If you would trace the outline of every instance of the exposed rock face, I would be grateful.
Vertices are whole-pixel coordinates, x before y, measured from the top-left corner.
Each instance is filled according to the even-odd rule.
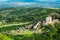
[[[33,24],[26,26],[26,29],[36,29],[40,27],[40,23],[42,22],[38,21],[40,22],[35,22],[37,23]]]
[[[40,25],[41,22],[40,21],[36,23],[33,27],[33,29],[36,29],[41,26]]]
[[[33,28],[33,24],[31,24],[27,26],[26,25],[26,29],[30,29]]]

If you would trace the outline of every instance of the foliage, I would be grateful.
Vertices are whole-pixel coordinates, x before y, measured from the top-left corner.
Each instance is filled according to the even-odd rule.
[[[6,24],[17,22],[17,23],[22,22],[33,22],[31,23],[38,21],[44,21],[47,15],[48,16],[49,15],[53,17],[54,18],[58,18],[60,21],[60,9],[55,9],[41,8],[3,8],[5,9],[0,9],[0,22],[2,22],[2,24],[6,23],[4,24],[8,23]],[[60,40],[60,23],[55,23],[55,25],[53,26],[51,25],[45,26],[42,24],[41,23],[42,27],[41,28],[39,28],[43,30],[41,34],[37,33],[38,34],[34,33],[33,33],[27,30],[24,31],[24,35],[19,35],[7,34],[3,34],[1,33],[0,36],[0,40]],[[10,31],[8,30],[15,30],[20,28],[21,27],[25,27],[27,25],[22,25],[14,26],[15,25],[7,27],[0,28],[0,32],[6,31],[6,30]],[[48,32],[48,30],[49,30],[49,31]]]
[[[0,9],[0,21],[4,22],[2,21],[6,22],[6,23],[19,22],[23,22],[30,21],[28,22],[33,21],[37,21],[41,20],[41,21],[45,20],[45,17],[49,15],[53,16],[53,18],[57,18],[60,19],[60,15],[59,17],[60,13],[59,11],[60,9],[54,9],[42,8],[6,8],[4,9]],[[5,20],[6,21],[4,21],[4,20]]]
[[[1,34],[0,32],[0,40],[13,40],[13,39],[9,37],[5,34]]]

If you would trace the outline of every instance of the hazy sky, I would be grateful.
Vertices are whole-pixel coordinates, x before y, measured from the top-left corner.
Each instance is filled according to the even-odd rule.
[[[0,0],[0,6],[4,5],[8,6],[6,5],[13,6],[18,6],[25,5],[34,6],[38,5],[36,6],[48,7],[59,7],[60,9],[60,0]],[[41,1],[42,1],[42,2],[41,3]]]
[[[10,1],[11,2],[35,2],[39,1],[37,2],[42,1],[54,1],[52,2],[57,1],[59,1],[60,3],[60,0],[0,0],[0,2]]]

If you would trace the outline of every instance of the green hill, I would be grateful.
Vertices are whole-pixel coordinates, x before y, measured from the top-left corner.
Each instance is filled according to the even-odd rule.
[[[60,9],[54,9],[42,8],[3,8],[5,9],[0,9],[0,21],[3,21],[7,23],[11,22],[9,23],[14,22],[27,22],[34,21],[45,20],[45,17],[49,15],[52,16],[54,17],[52,18],[60,18],[59,14],[60,16]]]
[[[25,29],[26,25],[27,26],[31,24],[33,24],[38,21],[44,21],[46,18],[46,16],[51,16],[55,19],[59,19],[60,21],[60,9],[53,9],[49,8],[51,9],[45,8],[1,8],[0,11],[0,40],[56,40],[60,40],[60,23],[56,23],[52,26],[53,25],[44,26],[42,22],[41,24],[41,28],[38,28],[41,29],[42,32],[40,33],[42,34],[38,33],[35,32],[38,30],[38,31],[41,31],[39,30],[38,29],[36,30],[33,29],[29,30]],[[17,35],[21,32],[21,31],[20,27],[21,28],[23,28],[24,30],[22,34],[24,34],[24,35]],[[17,30],[19,30],[20,28],[20,31],[20,32]],[[34,31],[35,33],[32,32]],[[10,34],[7,33],[12,33]],[[15,35],[14,36],[14,34],[15,34]],[[4,35],[5,35],[5,36],[4,37]],[[9,39],[7,39],[7,38],[8,38]]]

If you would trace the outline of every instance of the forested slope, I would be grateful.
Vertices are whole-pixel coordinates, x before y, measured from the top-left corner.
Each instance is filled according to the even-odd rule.
[[[8,21],[8,23],[11,22],[21,22],[32,21],[36,21],[43,20],[41,21],[45,20],[45,17],[49,15],[52,16],[54,17],[52,18],[60,18],[59,14],[60,16],[60,9],[54,9],[42,8],[6,8],[4,9],[0,9],[0,21],[3,21],[7,23]]]
[[[29,30],[25,29],[26,26],[30,25],[30,24],[35,24],[36,21],[45,21],[46,18],[46,16],[52,16],[54,19],[59,19],[60,20],[60,9],[48,9],[48,8],[2,8],[0,9],[0,40],[60,40],[60,23],[55,23],[54,25],[48,25],[48,26],[45,26],[42,22],[40,28],[35,30],[36,31],[36,30],[39,30],[39,31],[41,30],[42,32],[41,33],[32,33],[31,31],[34,31],[34,29],[29,29]],[[20,32],[21,30],[19,30],[21,28],[23,27],[23,29],[25,29],[23,33],[22,34],[24,34],[24,35],[18,35],[19,32],[16,31],[19,30]],[[8,33],[11,33],[11,34],[8,34]],[[16,35],[13,35],[16,34]],[[39,29],[41,29],[39,30]],[[14,31],[14,30],[16,30]],[[15,33],[13,34],[13,33]]]

